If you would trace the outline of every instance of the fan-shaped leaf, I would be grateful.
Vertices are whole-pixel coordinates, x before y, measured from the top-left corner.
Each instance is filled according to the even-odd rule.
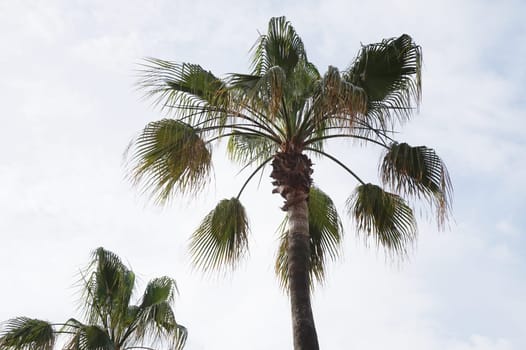
[[[449,212],[452,193],[452,186],[446,166],[436,154],[434,150],[423,146],[412,147],[406,143],[393,143],[385,154],[380,169],[382,181],[390,186],[399,193],[403,193],[427,199],[436,208],[439,227],[443,226]]]
[[[385,127],[387,122],[394,116],[402,120],[407,119],[412,113],[411,102],[419,103],[421,91],[421,64],[422,56],[420,47],[414,43],[411,37],[405,34],[397,38],[385,40],[379,43],[364,46],[346,74],[346,80],[364,89],[368,98],[367,112],[369,123],[378,123],[378,126]]]
[[[51,324],[46,321],[24,317],[19,317],[8,320],[4,323],[0,337],[0,349],[5,350],[52,350],[55,341],[54,330]]]
[[[405,253],[408,245],[415,240],[417,231],[416,222],[413,215],[412,209],[398,195],[386,192],[376,185],[370,184],[366,184],[358,187],[353,195],[348,199],[347,204],[349,213],[355,221],[357,225],[358,233],[364,234],[366,239],[373,239],[377,244],[382,246],[387,249],[389,253]]]
[[[156,278],[150,281],[147,286],[141,302],[141,307],[146,307],[163,302],[167,302],[169,303],[173,302],[175,295],[177,291],[176,283],[174,279],[164,276],[165,277]]]
[[[291,24],[283,17],[275,17],[270,19],[267,34],[261,35],[253,50],[253,75],[263,75],[270,67],[278,66],[282,68],[287,74],[293,70],[298,62],[303,59],[306,60],[306,55],[302,41]]]
[[[92,260],[85,272],[87,279],[83,280],[83,297],[84,307],[89,323],[94,324],[101,322],[106,322],[110,315],[115,325],[122,321],[121,317],[125,318],[135,282],[135,274],[125,266],[117,255],[100,247],[93,251],[92,256]]]
[[[229,108],[231,98],[227,84],[199,65],[188,63],[177,63],[148,57],[139,76],[139,87],[146,90],[146,96],[154,98],[154,104],[161,105],[162,109],[175,107],[174,111],[179,112],[181,118],[197,122],[204,119],[209,119],[207,125],[216,120],[214,116],[223,121]],[[193,113],[188,113],[189,109]]]
[[[340,243],[343,232],[343,227],[335,206],[329,196],[316,187],[311,187],[309,195],[308,210],[309,208],[309,224],[310,246],[310,277],[311,281],[315,280],[322,283],[325,277],[327,259],[334,260],[339,256]],[[280,242],[275,266],[275,270],[282,288],[288,290],[287,229],[288,220],[286,218],[281,225],[279,230],[281,231]]]
[[[133,149],[130,159],[132,176],[136,184],[142,184],[145,191],[149,191],[157,202],[164,203],[175,192],[185,193],[199,191],[208,181],[211,168],[211,155],[210,151],[196,129],[180,121],[169,119],[159,121],[148,124],[139,136],[132,143]]]
[[[83,325],[82,327],[77,329],[75,334],[71,337],[69,341],[65,346],[65,350],[115,350],[115,345],[105,330],[97,326],[93,325]]]
[[[230,136],[227,147],[228,154],[231,160],[247,165],[257,161],[262,161],[269,158],[276,153],[279,145],[267,138],[257,135],[250,135],[240,132]]]
[[[247,217],[243,206],[237,198],[223,199],[204,219],[192,236],[190,246],[193,262],[196,266],[206,271],[220,268],[226,265],[234,267],[244,255],[247,251],[248,245],[248,234],[249,230]]]

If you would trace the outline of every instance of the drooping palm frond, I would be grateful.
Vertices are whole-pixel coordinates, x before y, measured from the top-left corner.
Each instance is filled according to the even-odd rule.
[[[150,192],[152,197],[158,203],[165,203],[175,192],[183,194],[193,193],[201,189],[208,182],[211,169],[211,151],[196,129],[185,123],[171,119],[164,119],[160,121],[149,123],[142,132],[130,145],[129,163],[131,176],[136,185],[142,185],[144,191]]]
[[[133,326],[135,330],[134,335],[135,339],[142,341],[144,338],[148,337],[155,341],[160,341],[167,339],[177,345],[185,340],[180,338],[184,335],[179,332],[180,325],[177,324],[171,305],[173,303],[177,289],[175,280],[165,276],[150,281],[147,286],[138,309],[137,316]]]
[[[24,317],[18,317],[9,320],[4,323],[0,335],[0,350],[52,350],[54,345],[55,339],[54,330],[52,325],[46,321]]]
[[[165,301],[159,301],[153,304],[147,306],[141,307],[136,321],[133,325],[134,329],[133,336],[134,341],[142,342],[147,339],[154,343],[168,344],[171,347],[177,348],[183,346],[186,338],[186,328],[176,322],[175,316],[172,308],[169,302]]]
[[[230,109],[231,96],[228,90],[227,83],[213,75],[210,71],[203,69],[200,65],[188,63],[178,63],[152,58],[148,58],[140,71],[138,86],[145,91],[145,95],[154,99],[154,104],[160,105],[162,109],[169,109],[175,111],[180,118],[188,119],[187,122],[198,122],[204,119],[208,119],[208,124],[220,124],[220,120],[224,121]]]
[[[222,200],[203,220],[192,236],[190,246],[193,262],[195,266],[205,271],[222,269],[221,268],[226,266],[235,267],[248,250],[248,231],[249,233],[248,221],[245,210],[240,201],[236,197]]]
[[[393,121],[393,117],[402,121],[408,119],[413,112],[412,103],[418,105],[421,95],[421,66],[422,56],[420,46],[416,45],[409,35],[405,34],[397,38],[388,39],[378,43],[364,46],[345,75],[347,80],[353,84],[363,88],[368,98],[366,120],[376,127],[387,127],[389,123]]]
[[[275,17],[270,19],[267,34],[261,35],[253,48],[253,59],[252,64],[253,70],[252,74],[257,75],[263,75],[270,69],[275,66],[281,67],[287,75],[292,71],[300,60],[306,60],[306,54],[302,40],[296,32],[293,26],[283,17]]]
[[[372,240],[378,245],[383,247],[391,254],[400,254],[403,256],[406,252],[408,247],[416,238],[417,229],[415,220],[412,209],[408,206],[402,198],[395,194],[386,192],[376,185],[370,184],[365,184],[357,187],[353,195],[348,199],[347,204],[348,211],[350,215],[355,221],[357,225],[358,233],[365,236],[366,242]]]
[[[310,255],[310,272],[311,288],[314,288],[313,280],[323,284],[325,278],[326,266],[328,260],[334,260],[339,256],[341,239],[343,234],[343,226],[334,204],[330,197],[318,188],[314,186],[310,188],[308,205],[309,213]],[[286,218],[279,228],[280,233],[280,243],[275,265],[275,269],[280,285],[284,290],[288,290],[288,279],[289,281],[287,250],[288,245],[287,240],[287,228],[288,221]]]
[[[345,129],[354,126],[354,116],[360,113],[366,114],[367,97],[363,88],[345,80],[336,67],[329,66],[328,70],[317,85],[317,89],[314,95],[313,114],[313,118],[318,127],[322,129],[327,126],[339,126]]]
[[[437,209],[437,220],[440,228],[442,227],[446,220],[450,210],[452,194],[452,184],[446,166],[434,150],[424,146],[413,147],[405,143],[392,143],[390,147],[386,152],[381,163],[380,168],[381,177],[384,184],[391,186],[397,192],[414,196],[418,198],[422,197],[428,200]]]

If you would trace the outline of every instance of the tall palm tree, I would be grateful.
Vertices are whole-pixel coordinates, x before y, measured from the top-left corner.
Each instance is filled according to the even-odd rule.
[[[311,156],[325,157],[333,161],[357,181],[358,185],[347,202],[347,210],[357,225],[357,231],[394,253],[403,253],[416,236],[416,224],[412,209],[401,196],[405,195],[428,202],[437,215],[439,225],[445,224],[450,206],[451,186],[446,167],[433,150],[424,146],[412,146],[394,140],[394,128],[409,119],[420,99],[421,50],[407,34],[362,47],[349,69],[341,71],[330,65],[323,76],[308,59],[302,40],[284,17],[270,19],[267,33],[260,36],[253,48],[253,59],[250,74],[230,74],[222,79],[196,64],[174,62],[151,58],[147,59],[141,72],[139,85],[161,110],[171,113],[169,118],[149,123],[131,143],[128,153],[129,171],[133,181],[161,204],[178,194],[195,194],[210,180],[212,145],[227,137],[229,157],[252,171],[236,196],[222,200],[203,220],[192,236],[190,247],[194,263],[205,271],[235,266],[247,251],[248,221],[240,197],[248,182],[270,165],[274,188],[285,200],[282,209],[286,212],[276,264],[277,273],[290,296],[295,350],[319,349],[310,300],[310,292],[314,280],[323,280],[326,261],[337,256],[342,232],[341,221],[332,200],[322,191],[313,185]],[[362,180],[355,171],[324,149],[326,142],[338,138],[348,138],[382,148],[384,152],[380,167],[381,180],[392,192]]]
[[[81,273],[82,296],[81,300],[85,318],[85,323],[72,317],[64,323],[51,323],[47,321],[25,317],[17,317],[4,322],[0,335],[0,350],[53,350],[57,336],[66,336],[64,350],[117,350],[140,349],[151,350],[156,346],[166,346],[170,349],[178,350],[183,348],[187,334],[186,328],[176,322],[172,306],[177,289],[174,280],[168,277],[155,278],[149,282],[143,295],[136,305],[130,303],[135,283],[135,274],[124,265],[116,254],[98,247],[92,254],[92,260],[87,269]]]

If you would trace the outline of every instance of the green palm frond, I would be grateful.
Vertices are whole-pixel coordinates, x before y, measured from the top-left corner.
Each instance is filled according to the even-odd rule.
[[[306,60],[306,54],[303,43],[293,27],[284,17],[275,17],[270,19],[267,34],[261,35],[258,40],[253,49],[253,75],[263,75],[270,69],[275,66],[281,67],[287,75],[292,71],[300,60]]]
[[[248,250],[248,236],[249,231],[248,222],[244,207],[236,197],[222,200],[203,220],[192,236],[190,246],[193,262],[195,266],[205,271],[216,270],[226,266],[235,267]]]
[[[152,58],[148,58],[140,71],[138,87],[146,91],[146,96],[154,99],[154,104],[160,105],[162,109],[175,108],[174,111],[178,112],[180,117],[189,119],[189,121],[198,121],[204,118],[212,120],[216,117],[223,120],[229,111],[231,99],[227,84],[199,65],[188,63],[178,63]],[[188,111],[194,111],[194,117],[190,117]]]
[[[331,198],[317,187],[311,187],[309,195],[309,200],[308,204],[309,214],[310,254],[310,277],[311,281],[315,280],[320,283],[324,283],[327,260],[334,260],[339,256],[341,239],[343,234],[343,227],[335,206]],[[284,290],[288,290],[288,269],[287,246],[287,218],[280,226],[279,231],[281,231],[279,247],[275,266],[275,270],[281,286]],[[315,287],[311,282],[311,288]]]
[[[177,288],[175,280],[166,276],[158,278],[156,278],[150,281],[147,286],[142,299],[141,307],[147,307],[163,302],[173,303],[175,296],[177,292]]]
[[[259,135],[252,135],[240,132],[237,132],[230,136],[228,142],[227,147],[228,155],[231,160],[239,163],[245,165],[251,164],[256,161],[261,161],[269,158],[277,152],[279,145],[275,142]]]
[[[78,328],[69,340],[64,347],[65,350],[115,350],[115,344],[110,338],[108,334],[105,330],[98,326],[94,325],[83,325]]]
[[[312,104],[312,97],[316,94],[321,76],[316,66],[305,59],[299,62],[295,67],[292,73],[287,76],[287,80],[284,89],[285,94],[284,103],[285,103],[284,110],[291,116],[304,116],[301,118],[305,118]]]
[[[149,123],[142,132],[130,145],[129,161],[131,169],[131,176],[136,185],[142,185],[144,191],[149,192],[156,202],[164,203],[176,192],[183,194],[197,192],[208,182],[211,169],[211,153],[207,145],[200,135],[198,130],[183,122],[171,119],[164,119],[160,121]]]
[[[84,274],[86,276],[83,281],[82,298],[84,302],[83,306],[90,324],[96,324],[100,322],[106,326],[115,328],[125,320],[129,304],[135,283],[135,274],[126,267],[117,255],[100,247],[93,251],[92,256],[92,260]],[[106,324],[110,318],[112,324]]]
[[[166,277],[157,278],[149,282],[140,304],[136,319],[133,326],[134,330],[133,336],[135,340],[142,341],[147,338],[153,341],[162,343],[168,341],[169,348],[182,349],[186,341],[187,332],[185,327],[177,323],[175,317],[172,306],[177,290],[175,280],[165,276]]]
[[[439,227],[443,225],[449,213],[450,209],[452,194],[452,184],[446,166],[434,150],[423,146],[412,147],[406,143],[392,143],[390,147],[385,154],[380,169],[382,181],[386,184],[390,186],[399,193],[403,193],[414,196],[418,198],[422,197],[430,201],[435,207],[437,211],[437,216]]]
[[[165,301],[163,301],[141,308],[138,318],[134,325],[135,329],[134,336],[139,342],[146,338],[157,341],[162,339],[164,334],[169,333],[169,331],[175,327],[176,323],[173,311],[169,303]]]
[[[54,330],[51,324],[48,322],[41,320],[24,317],[18,317],[6,321],[2,326],[2,330],[0,334],[0,349],[5,350],[52,350],[55,340]]]
[[[349,213],[356,223],[359,234],[364,234],[367,242],[370,239],[374,240],[377,245],[382,246],[390,253],[405,255],[408,244],[411,244],[416,238],[417,229],[415,220],[412,209],[408,206],[402,198],[395,194],[386,192],[376,185],[370,184],[359,185],[351,197],[347,200],[347,206]]]
[[[410,117],[413,111],[412,106],[413,101],[418,105],[421,95],[421,66],[422,56],[420,46],[416,45],[409,35],[405,34],[397,38],[385,40],[379,43],[363,46],[360,52],[346,74],[346,79],[353,84],[363,88],[368,97],[367,114],[369,122],[378,124],[376,126],[386,127],[393,117],[404,120]]]

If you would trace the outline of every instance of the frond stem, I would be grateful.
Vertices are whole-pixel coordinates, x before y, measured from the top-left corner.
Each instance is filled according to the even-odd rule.
[[[270,161],[275,157],[272,156],[263,161],[251,174],[247,179],[241,188],[237,196],[236,195],[236,199],[240,199],[239,198],[243,191],[250,181],[255,175],[260,170]]]
[[[308,150],[313,152],[318,153],[332,160],[343,168],[349,173],[357,180],[363,185],[366,183],[362,180],[351,170],[340,161],[334,157],[325,152],[309,147],[306,147],[305,150]]]
[[[389,149],[389,147],[383,143],[374,140],[366,137],[355,135],[350,135],[340,134],[338,135],[329,135],[317,137],[308,140],[303,144],[307,145],[320,141],[333,138],[354,138],[363,140],[374,143],[383,147]]]
[[[221,134],[210,139],[206,141],[206,143],[210,143],[222,138],[235,135],[257,136],[259,136],[270,140],[277,143],[277,144],[281,143],[279,139],[276,139],[271,136],[264,133],[258,132],[251,130],[250,131],[252,132],[244,132],[242,133],[233,131],[235,132],[225,133],[227,134]]]

